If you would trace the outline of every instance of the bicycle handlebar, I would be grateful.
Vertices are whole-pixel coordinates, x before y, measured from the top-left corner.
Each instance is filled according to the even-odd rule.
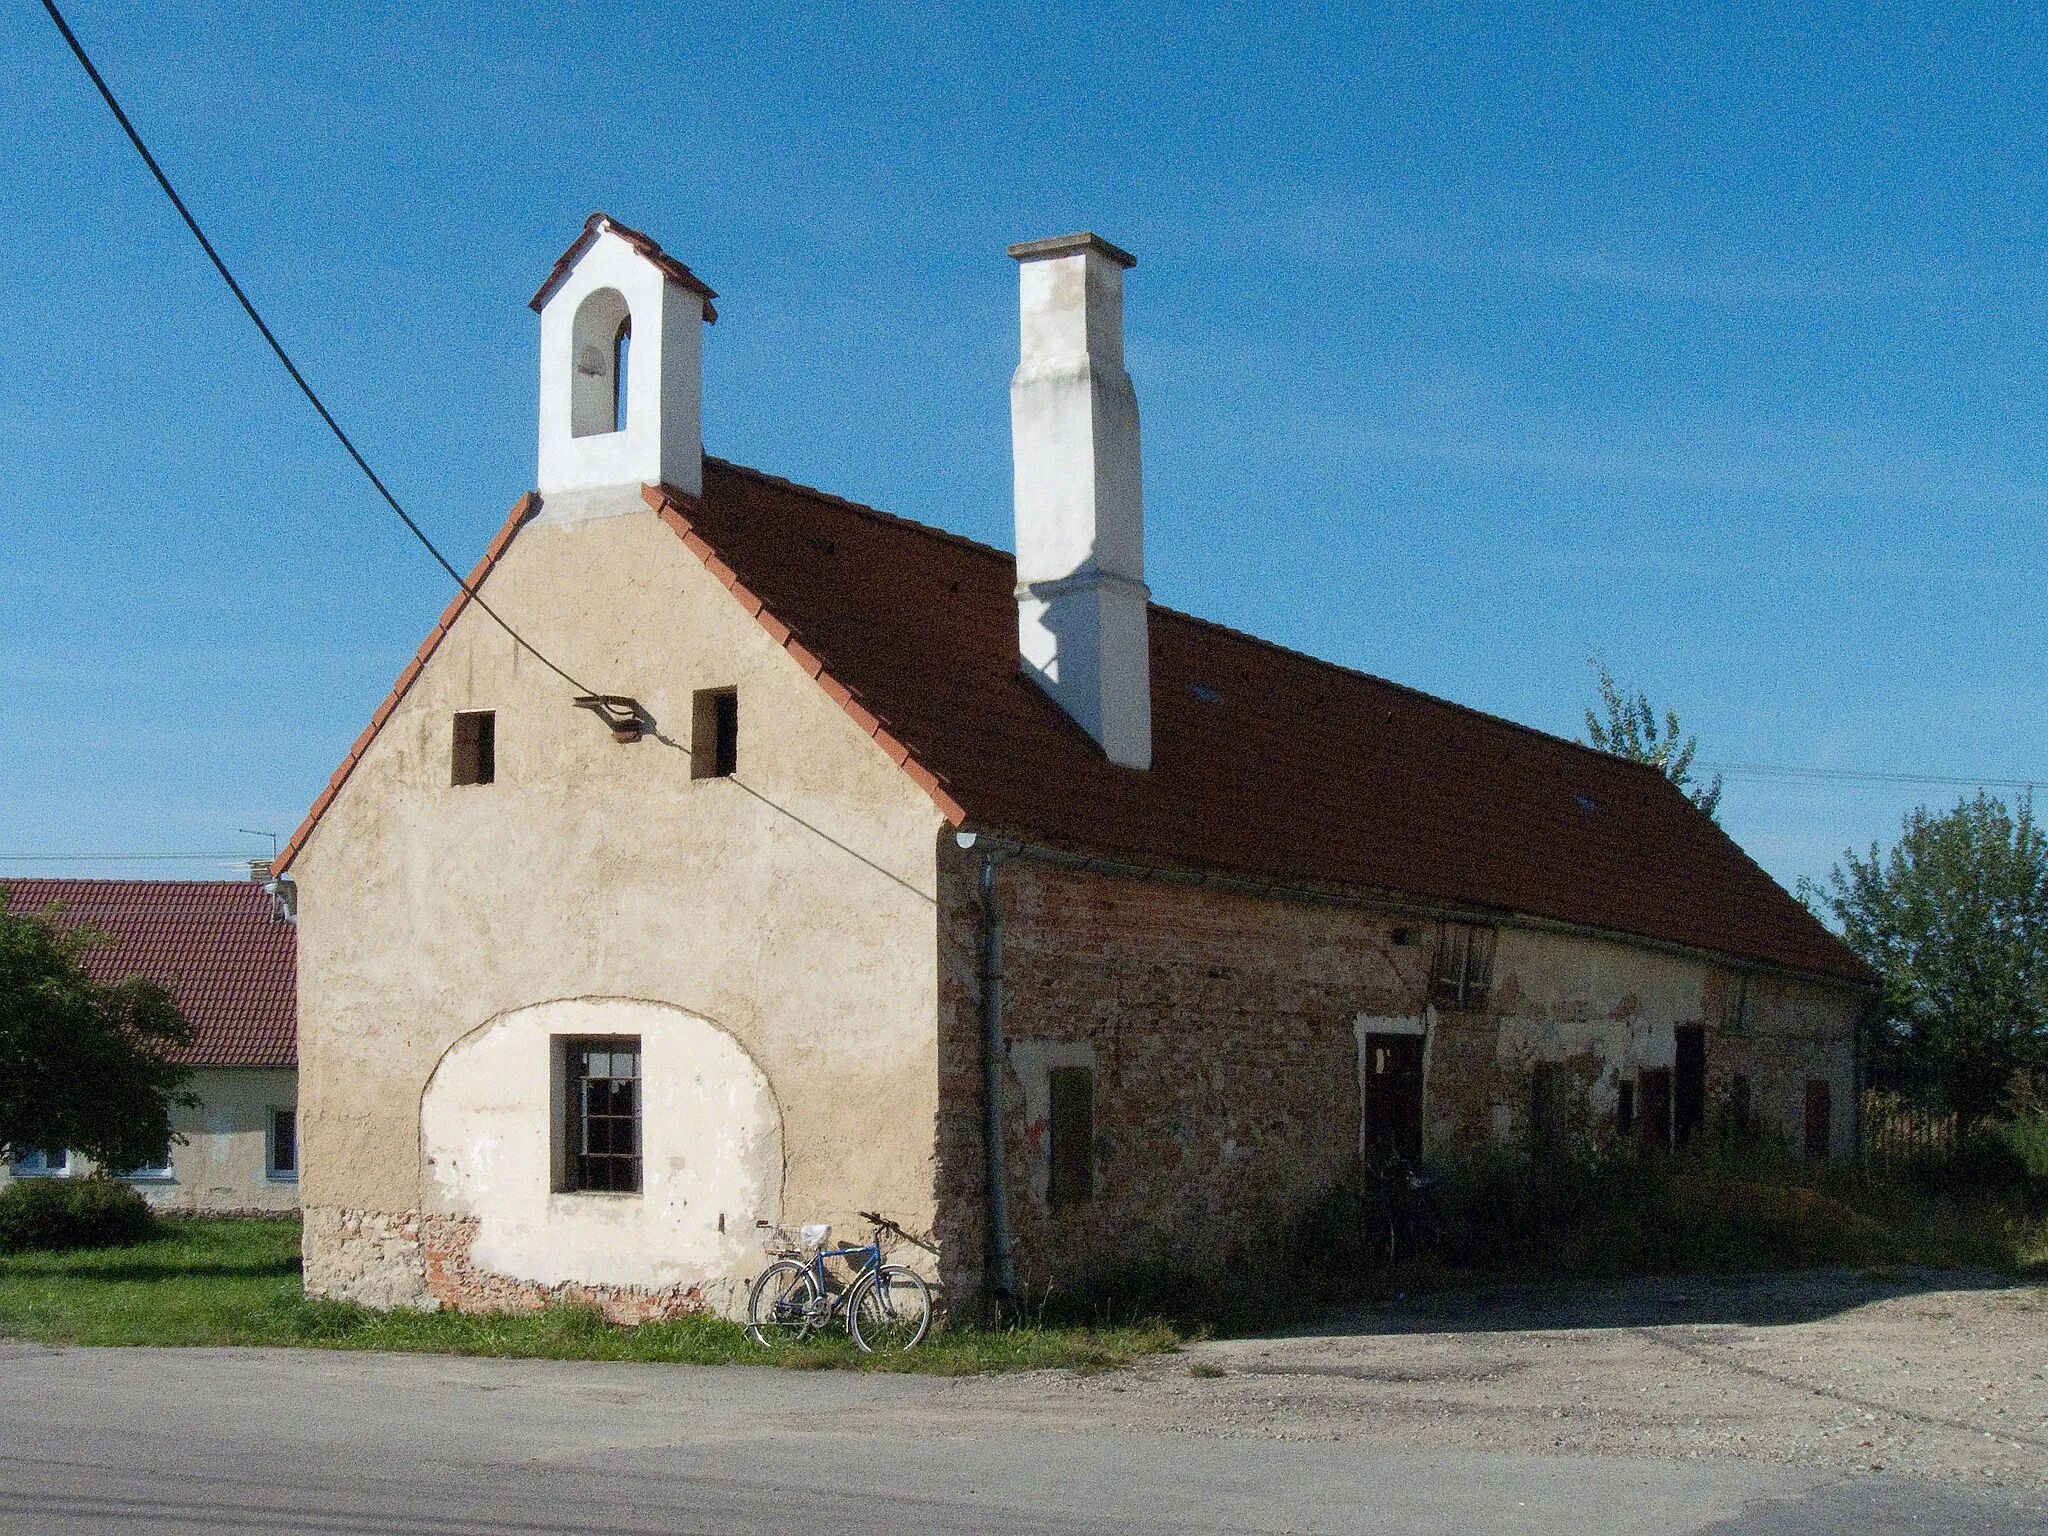
[[[877,1212],[863,1211],[857,1213],[862,1219],[928,1252],[937,1253],[935,1248],[910,1234],[893,1221]]]

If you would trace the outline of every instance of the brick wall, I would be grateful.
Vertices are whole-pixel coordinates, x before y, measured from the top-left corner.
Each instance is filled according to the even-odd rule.
[[[1078,1283],[1130,1264],[1256,1261],[1281,1228],[1345,1174],[1355,1156],[1360,1118],[1354,1016],[1420,1013],[1429,951],[1392,943],[1393,919],[1358,910],[1286,904],[1205,889],[1115,878],[1019,859],[1002,864],[998,882],[1005,932],[1006,1150],[1019,1284]],[[941,877],[941,1089],[939,1228],[955,1295],[979,1289],[983,1251],[978,899],[972,858],[950,862]],[[1047,1200],[1041,1072],[1074,1060],[1082,1047],[1095,1068],[1096,1194],[1088,1205],[1054,1212]]]
[[[1356,1017],[1427,1019],[1425,1146],[1432,1153],[1487,1144],[1526,1145],[1536,1064],[1551,1063],[1570,1130],[1590,1141],[1613,1135],[1619,1085],[1647,1067],[1671,1067],[1677,1026],[1706,1025],[1709,1126],[1737,1074],[1747,1079],[1756,1123],[1797,1147],[1806,1078],[1834,1081],[1834,1156],[1853,1151],[1853,1020],[1859,1004],[1853,994],[1789,982],[1752,982],[1746,1018],[1724,1020],[1727,972],[1705,963],[1602,940],[1509,929],[1501,934],[1492,994],[1484,1011],[1439,1013],[1426,1005],[1435,926],[1422,918],[1120,878],[1017,857],[1001,864],[997,887],[1004,920],[1005,1147],[1017,1280],[1028,1289],[1078,1286],[1136,1264],[1255,1263],[1355,1165],[1360,1124]],[[938,1227],[953,1295],[980,1293],[984,1253],[978,862],[972,853],[942,861]],[[1055,1211],[1047,1196],[1045,1076],[1054,1067],[1087,1063],[1095,1068],[1095,1199]]]

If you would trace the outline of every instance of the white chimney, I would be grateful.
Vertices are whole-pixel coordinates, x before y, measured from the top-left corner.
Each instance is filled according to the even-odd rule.
[[[702,328],[716,318],[713,291],[651,239],[600,214],[592,214],[578,240],[564,253],[530,305],[541,315],[538,483],[545,519],[558,520],[646,509],[637,491],[644,483],[659,483],[699,496],[702,485],[701,402]]]
[[[1135,258],[1091,233],[1011,245],[1008,253],[1020,263],[1020,361],[1011,385],[1020,652],[1025,669],[1116,763],[1140,769],[1151,766],[1148,599],[1144,578],[1139,426],[1135,393],[1123,360],[1122,281]]]

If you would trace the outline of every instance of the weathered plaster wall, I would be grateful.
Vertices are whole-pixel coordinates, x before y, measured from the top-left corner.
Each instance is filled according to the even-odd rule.
[[[444,1184],[421,1145],[422,1094],[453,1046],[518,1010],[566,999],[627,999],[673,1007],[726,1037],[757,1067],[779,1112],[784,1170],[769,1218],[850,1220],[858,1207],[880,1207],[915,1229],[932,1219],[936,961],[931,936],[939,813],[650,512],[526,526],[498,565],[485,594],[496,609],[592,687],[637,697],[656,722],[656,735],[626,746],[570,701],[571,690],[471,607],[463,614],[343,788],[299,858],[302,1113],[309,1288],[371,1300],[465,1300],[475,1287],[436,1297],[429,1285],[424,1218],[478,1217],[469,1263],[517,1265],[534,1286],[640,1274],[647,1225],[630,1238],[592,1223],[544,1261],[507,1234],[541,1193],[530,1163],[518,1196]],[[741,736],[737,778],[691,780],[688,747],[693,689],[736,686]],[[469,708],[497,711],[496,783],[450,786],[452,717]],[[753,1273],[759,1258],[723,1247],[678,1265],[678,1285],[722,1285]],[[697,1184],[678,1197],[716,1211],[717,1187]]]
[[[1534,1066],[1545,1061],[1563,1070],[1568,1089],[1565,1118],[1571,1132],[1595,1143],[1613,1134],[1621,1084],[1648,1068],[1674,1068],[1678,1027],[1699,1024],[1706,1029],[1707,1129],[1713,1132],[1735,1075],[1749,1079],[1754,1128],[1780,1137],[1796,1150],[1802,1145],[1805,1081],[1823,1076],[1832,1083],[1831,1156],[1854,1156],[1854,1024],[1859,1005],[1855,995],[1798,982],[1752,976],[1748,983],[1749,1023],[1732,1016],[1730,987],[1739,984],[1721,967],[1616,943],[1510,928],[1500,933],[1490,1005],[1483,1013],[1434,1013],[1426,1059],[1426,1135],[1432,1146],[1489,1141],[1521,1146],[1530,1134]]]
[[[133,1185],[159,1210],[181,1212],[288,1212],[298,1207],[297,1181],[268,1177],[269,1110],[293,1108],[297,1099],[297,1074],[288,1068],[197,1068],[188,1087],[200,1100],[197,1106],[172,1110],[173,1133],[185,1139],[173,1142],[169,1176],[136,1178]],[[82,1177],[94,1166],[85,1159],[73,1158],[73,1175]],[[10,1181],[9,1165],[0,1161],[0,1188]]]
[[[1558,1062],[1583,1078],[1582,1123],[1611,1134],[1618,1079],[1672,1061],[1677,1024],[1708,1021],[1708,1113],[1735,1072],[1749,1075],[1756,1115],[1798,1147],[1805,1078],[1826,1075],[1834,1083],[1834,1155],[1853,1153],[1853,995],[1793,984],[1751,982],[1755,1021],[1740,1038],[1720,1029],[1724,971],[1626,945],[1510,929],[1501,932],[1489,1010],[1443,1015],[1426,1003],[1434,929],[1424,918],[1292,903],[1073,871],[1020,857],[1002,864],[998,885],[1004,916],[1005,1150],[1019,1282],[1074,1284],[1139,1261],[1219,1263],[1254,1258],[1351,1169],[1360,1141],[1359,1020],[1425,1021],[1425,1139],[1430,1152],[1497,1140],[1525,1144],[1535,1063]],[[984,1252],[976,855],[941,856],[941,1218],[951,1282],[960,1294],[980,1286]],[[1053,1067],[1096,1067],[1096,1199],[1085,1207],[1056,1211],[1047,1203],[1046,1076]]]

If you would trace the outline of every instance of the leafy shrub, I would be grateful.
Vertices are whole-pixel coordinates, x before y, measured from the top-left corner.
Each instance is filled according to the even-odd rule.
[[[2037,1186],[2048,1186],[2048,1112],[2036,1112],[1988,1128],[1987,1139],[1995,1141],[2025,1179]]]
[[[155,1233],[156,1219],[144,1198],[129,1185],[104,1176],[84,1179],[21,1179],[0,1192],[0,1251],[51,1250],[126,1246],[145,1241]]]

